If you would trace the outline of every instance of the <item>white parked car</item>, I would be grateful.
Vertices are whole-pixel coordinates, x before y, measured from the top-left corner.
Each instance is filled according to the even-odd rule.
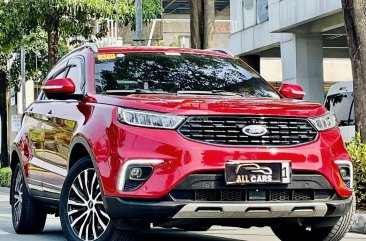
[[[339,127],[341,131],[343,139],[347,142],[351,140],[355,135],[355,127],[354,108],[353,85],[353,81],[344,81],[346,82],[341,82],[333,85],[329,90],[325,102],[325,106],[328,110],[333,112],[336,116],[339,123]]]

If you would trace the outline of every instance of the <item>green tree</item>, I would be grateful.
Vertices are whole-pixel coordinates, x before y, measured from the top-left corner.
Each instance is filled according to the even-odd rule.
[[[1,142],[0,155],[1,167],[8,166],[9,161],[7,139],[7,119],[6,96],[6,90],[8,85],[7,80],[7,60],[11,54],[13,49],[16,48],[21,40],[21,36],[23,36],[19,34],[22,32],[20,27],[13,18],[18,15],[16,9],[10,8],[5,2],[0,2],[0,103],[1,137],[0,135]]]
[[[0,158],[3,167],[8,165],[7,134],[6,92],[6,88],[13,84],[17,84],[17,77],[20,73],[16,69],[19,65],[19,58],[17,58],[10,73],[10,79],[6,69],[7,60],[11,54],[18,51],[20,44],[31,50],[27,60],[27,74],[34,77],[36,67],[42,69],[46,66],[48,70],[55,64],[63,52],[60,53],[60,42],[62,43],[66,40],[72,45],[84,41],[89,41],[91,36],[95,34],[97,38],[105,36],[107,32],[106,18],[111,18],[118,19],[120,23],[126,25],[134,21],[134,0],[0,0],[0,118],[2,121],[1,129],[2,129]],[[147,21],[160,15],[162,10],[160,0],[143,0],[144,7],[143,18]],[[47,52],[42,48],[32,48],[39,45],[41,41],[46,41],[47,45]],[[101,27],[98,33],[94,32],[95,23],[99,23]],[[40,66],[37,61],[31,61],[36,59],[35,55],[42,61]],[[42,35],[46,32],[46,38]],[[47,60],[48,64],[46,65],[44,60]]]
[[[97,34],[97,37],[105,35],[106,29],[105,19],[110,16],[112,16],[114,5],[113,1],[103,0],[28,0],[24,1],[14,0],[7,3],[12,8],[18,9],[19,18],[17,19],[22,28],[28,31],[33,31],[40,27],[47,33],[48,55],[48,64],[50,68],[56,64],[58,57],[60,36],[62,36],[66,39],[76,40],[81,37],[88,39],[92,35],[95,25],[92,23],[100,22],[102,27],[101,32]]]
[[[67,39],[71,39],[71,44],[77,43],[84,40],[89,40],[93,33],[96,21],[101,25],[100,32],[96,33],[96,37],[106,36],[107,31],[106,18],[118,19],[120,23],[126,25],[134,22],[135,11],[134,6],[134,0],[24,0],[2,0],[8,8],[17,9],[17,16],[13,20],[26,32],[30,32],[40,27],[47,33],[48,51],[48,61],[50,69],[57,61],[58,57],[58,43],[61,36]],[[143,18],[148,21],[159,16],[162,12],[160,0],[143,0]]]
[[[47,34],[44,30],[38,28],[35,32],[31,32],[29,35],[25,36],[22,42],[25,49],[26,81],[30,80],[41,83],[44,81],[48,71],[48,57]],[[14,52],[13,61],[8,72],[8,86],[14,86],[17,92],[20,84],[19,81],[21,76],[20,69],[21,62],[20,55],[20,50],[16,51],[18,52]],[[57,57],[61,57],[70,51],[67,45],[66,41],[63,37],[59,42],[59,53]]]

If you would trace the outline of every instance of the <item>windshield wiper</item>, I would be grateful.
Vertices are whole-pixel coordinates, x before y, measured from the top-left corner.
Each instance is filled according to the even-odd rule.
[[[143,89],[133,89],[129,90],[106,90],[105,93],[108,94],[114,95],[118,95],[125,94],[123,95],[136,94],[169,94],[169,92],[157,90],[156,91]]]
[[[177,95],[213,95],[230,96],[240,96],[244,97],[245,95],[246,94],[233,92],[228,92],[223,90],[219,90],[205,91],[185,90],[181,91],[177,91]]]

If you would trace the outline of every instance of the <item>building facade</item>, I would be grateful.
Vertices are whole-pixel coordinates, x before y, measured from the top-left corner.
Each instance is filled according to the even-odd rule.
[[[341,81],[336,77],[340,76],[345,80],[352,80],[352,75],[349,58],[347,40],[345,32],[341,0],[230,0],[230,11],[232,26],[229,43],[230,49],[234,54],[239,56],[254,66],[260,66],[260,59],[270,59],[281,58],[281,63],[273,64],[278,68],[269,70],[275,75],[279,72],[284,82],[302,85],[306,93],[305,99],[322,103],[324,99],[324,78],[328,78],[328,81]]]

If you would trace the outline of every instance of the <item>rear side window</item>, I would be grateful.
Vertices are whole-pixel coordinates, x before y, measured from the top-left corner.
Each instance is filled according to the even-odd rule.
[[[336,116],[340,126],[344,126],[355,125],[354,110],[354,102],[353,93],[351,92],[343,92],[345,93],[341,93],[333,95],[327,97],[325,104],[325,106],[328,110],[333,112]]]

